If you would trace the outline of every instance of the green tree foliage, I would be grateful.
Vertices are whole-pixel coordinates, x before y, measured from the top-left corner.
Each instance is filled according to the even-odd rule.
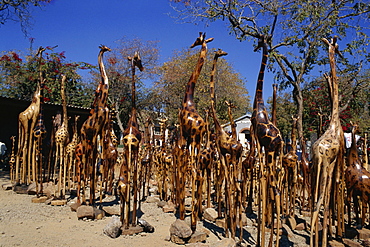
[[[369,70],[362,73],[356,73],[351,76],[347,76],[339,77],[339,89],[340,111],[340,117],[343,129],[345,132],[350,126],[350,121],[358,123],[361,131],[365,131],[369,128],[370,120],[369,109],[370,85],[368,82],[370,77]],[[304,85],[303,94],[305,103],[304,114],[304,127],[308,134],[312,133],[316,133],[319,126],[319,114],[323,115],[322,128],[324,131],[327,127],[331,116],[330,99],[328,96],[328,87],[327,83],[323,77],[319,77],[311,82]]]
[[[115,108],[119,115],[118,124],[122,132],[123,132],[130,115],[132,94],[131,93],[132,77],[131,64],[127,58],[135,56],[133,55],[138,51],[145,71],[139,71],[136,67],[135,79],[136,77],[136,104],[139,114],[139,119],[141,116],[142,110],[153,110],[151,95],[150,90],[146,87],[145,82],[152,81],[157,75],[158,59],[159,49],[158,51],[157,41],[144,41],[138,38],[130,39],[125,37],[117,41],[117,47],[113,49],[111,53],[106,53],[107,60],[106,58],[105,66],[109,80],[109,102],[110,106]],[[100,75],[98,71],[94,71],[93,76],[94,84],[97,85],[100,80]]]
[[[291,87],[293,92],[293,99],[297,107],[297,115],[301,118],[298,122],[298,135],[302,136],[303,128],[302,124],[303,114],[303,106],[302,85],[314,71],[315,65],[327,63],[327,48],[323,46],[321,39],[338,35],[340,39],[340,48],[346,52],[344,56],[353,56],[353,63],[358,63],[361,59],[369,61],[369,54],[366,50],[369,40],[369,20],[370,6],[366,0],[348,0],[332,1],[310,0],[284,1],[272,0],[250,1],[231,0],[227,1],[217,0],[194,1],[190,0],[174,0],[176,9],[179,14],[178,19],[189,19],[193,22],[212,22],[220,20],[228,23],[230,33],[240,40],[252,40],[256,42],[261,35],[272,35],[269,43],[270,61],[269,66],[276,74],[276,80],[284,87]],[[347,59],[340,61],[349,63]]]
[[[29,9],[33,7],[41,7],[50,2],[52,0],[2,0],[0,3],[0,24],[5,24],[8,20],[19,22],[21,26],[22,32],[27,35],[27,31],[30,26],[31,13]]]
[[[43,76],[46,80],[45,84],[44,97],[45,102],[57,103],[61,104],[60,89],[61,77],[63,73],[67,78],[66,84],[67,94],[67,103],[78,106],[90,106],[92,91],[88,86],[82,83],[82,79],[78,72],[79,69],[91,69],[92,65],[80,62],[66,62],[65,52],[54,52],[52,47],[47,47],[43,55],[41,62],[41,69]],[[8,52],[4,52],[0,59],[0,95],[8,97],[26,100],[30,101],[39,81],[39,73],[38,60],[34,52],[24,58],[13,50]]]
[[[185,87],[195,67],[199,54],[198,49],[191,50],[185,48],[184,50],[175,52],[171,59],[163,65],[160,69],[161,78],[156,82],[153,90],[157,100],[161,103],[161,107],[168,114],[170,123],[178,123],[177,115],[185,94]],[[227,106],[225,103],[226,100],[233,103],[237,108],[233,110],[234,119],[243,115],[251,111],[250,104],[250,99],[247,91],[245,87],[245,82],[241,77],[239,73],[235,72],[232,66],[223,58],[219,58],[217,66],[217,73],[215,77],[216,110],[220,121],[224,123],[229,121],[227,114]],[[210,76],[215,49],[210,49],[207,54],[207,58],[195,87],[194,100],[197,106],[198,112],[204,116],[204,109],[210,106],[210,95],[209,90],[210,86]]]

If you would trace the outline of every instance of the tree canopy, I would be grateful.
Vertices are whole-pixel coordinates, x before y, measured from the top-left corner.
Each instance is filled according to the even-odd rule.
[[[8,21],[15,21],[20,23],[21,29],[23,33],[27,35],[30,24],[31,17],[30,8],[33,7],[39,7],[43,6],[52,0],[6,0],[8,1],[2,0],[0,3],[0,24],[3,25]]]
[[[358,66],[361,60],[368,61],[370,56],[366,49],[369,42],[369,36],[370,6],[367,1],[361,0],[355,1],[351,0],[331,1],[312,0],[282,1],[273,0],[251,1],[231,0],[227,1],[217,0],[194,1],[190,0],[176,0],[175,8],[179,14],[178,19],[189,19],[193,22],[204,22],[211,23],[218,20],[227,22],[230,33],[240,40],[251,40],[256,41],[262,35],[270,36],[268,47],[269,47],[270,61],[269,66],[275,74],[276,80],[282,88],[293,87],[293,99],[297,107],[297,114],[300,118],[298,122],[298,135],[302,137],[303,127],[302,123],[303,115],[303,99],[301,86],[305,82],[312,80],[311,75],[318,72],[314,66],[327,63],[327,49],[320,40],[338,35],[341,40],[339,44],[346,58],[339,61],[348,65],[350,60],[352,65]]]
[[[199,55],[199,50],[182,49],[184,50],[175,52],[171,59],[160,68],[160,79],[155,84],[153,90],[155,96],[155,100],[160,103],[158,110],[163,109],[168,115],[170,122],[175,123],[177,119],[178,110],[181,106],[185,92],[185,87],[193,71]],[[250,99],[247,91],[245,87],[245,80],[241,77],[239,73],[235,72],[232,66],[227,62],[226,57],[218,60],[215,85],[216,103],[216,110],[218,113],[220,121],[224,123],[228,121],[226,101],[232,102],[237,108],[232,112],[237,118],[251,111],[250,104]],[[209,49],[207,54],[206,61],[204,65],[195,88],[194,101],[197,105],[198,112],[202,115],[205,115],[203,109],[210,106],[210,75],[214,53],[215,49]]]
[[[66,84],[67,103],[79,106],[90,106],[92,90],[88,85],[83,83],[81,77],[78,73],[78,69],[90,69],[94,67],[89,64],[81,62],[70,62],[66,61],[65,51],[55,52],[53,47],[47,47],[41,60],[41,70],[46,80],[45,84],[44,101],[54,103],[61,103],[60,88],[62,74],[66,75],[67,79]],[[24,57],[14,51],[3,52],[3,54],[0,58],[0,95],[30,101],[39,81],[39,66],[38,59],[35,57],[36,51],[31,51],[31,54]]]

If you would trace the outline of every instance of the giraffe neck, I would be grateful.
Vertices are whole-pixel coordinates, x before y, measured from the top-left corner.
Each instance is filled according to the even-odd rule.
[[[272,111],[272,117],[271,121],[276,127],[276,106],[277,108],[276,101],[277,85],[278,84],[273,84],[273,96]]]
[[[231,109],[231,105],[229,105],[228,108],[228,114],[230,122],[230,126],[232,131],[232,136],[235,140],[237,137],[236,128],[235,123],[233,118]]]
[[[61,84],[61,96],[63,111],[63,123],[62,123],[65,127],[68,126],[68,121],[67,110],[67,106],[65,90],[65,78],[66,80],[65,76],[63,76]]]
[[[338,81],[336,72],[335,53],[335,48],[332,44],[329,47],[329,60],[331,71],[331,77],[329,77],[328,82],[332,108],[330,125],[334,128],[339,128],[341,126],[339,116],[339,99],[338,92],[339,88],[338,87]]]
[[[136,85],[135,81],[136,83],[135,76],[135,65],[136,64],[132,63],[132,83],[131,87],[132,101],[132,108],[136,108]]]
[[[98,58],[99,69],[101,76],[101,80],[96,90],[96,96],[92,108],[95,108],[96,106],[101,107],[105,107],[106,105],[108,94],[109,85],[108,78],[106,73],[105,68],[103,61],[103,55],[106,50],[101,49],[99,53]]]
[[[267,44],[264,42],[263,41],[262,48],[262,59],[259,73],[257,83],[255,96],[253,108],[255,110],[258,112],[265,110],[265,108],[263,98],[263,88],[264,76],[265,68],[267,63],[268,55],[267,48]]]
[[[215,55],[213,61],[211,73],[210,80],[210,91],[211,103],[211,107],[214,111],[215,107],[215,88],[215,74],[217,69],[217,65],[218,57],[219,56]]]
[[[207,50],[207,46],[205,40],[202,44],[202,45],[199,57],[195,68],[186,86],[186,90],[184,99],[183,104],[184,107],[193,106],[194,104],[193,100],[195,85],[199,77],[201,71],[204,64]]]
[[[355,160],[359,159],[358,158],[357,146],[356,141],[356,134],[357,130],[354,126],[351,133],[351,135],[352,141],[350,149],[350,153],[349,156]]]

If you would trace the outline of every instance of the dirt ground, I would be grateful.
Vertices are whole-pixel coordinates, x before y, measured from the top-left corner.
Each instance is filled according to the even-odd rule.
[[[61,206],[53,206],[42,203],[32,203],[31,201],[34,195],[18,194],[11,190],[5,190],[0,188],[0,246],[100,246],[145,246],[151,247],[162,246],[178,246],[180,245],[168,241],[170,225],[176,220],[176,216],[172,213],[164,213],[162,209],[155,203],[142,202],[142,213],[141,218],[145,220],[155,228],[154,233],[139,233],[138,235],[128,236],[122,235],[114,239],[109,237],[103,233],[104,227],[112,220],[112,216],[107,216],[100,220],[78,220],[76,213],[71,210],[69,205]],[[209,233],[207,240],[201,244],[187,244],[187,246],[220,246],[220,240],[224,239],[222,228],[218,227],[213,223],[203,220],[198,223],[197,230],[203,230]],[[309,246],[309,232],[306,230],[296,230],[294,231],[286,232],[281,236],[280,243],[282,247],[293,246]],[[257,228],[254,220],[248,219],[249,224],[244,229],[243,240],[240,246],[256,246]],[[0,185],[6,184],[10,183],[7,172],[0,171]],[[188,216],[186,220],[190,220]]]

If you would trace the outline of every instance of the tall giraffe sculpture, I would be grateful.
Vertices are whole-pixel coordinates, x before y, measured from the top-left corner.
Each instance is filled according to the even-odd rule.
[[[123,134],[124,138],[123,139],[125,149],[124,152],[124,161],[121,167],[118,186],[119,188],[121,203],[121,221],[125,229],[129,229],[130,219],[130,209],[131,187],[130,183],[132,182],[134,195],[133,202],[133,209],[131,225],[136,226],[137,195],[138,191],[137,184],[137,173],[138,159],[139,147],[142,137],[137,120],[136,98],[135,77],[135,69],[137,66],[140,71],[144,70],[138,51],[133,57],[128,57],[132,73],[132,79],[131,92],[132,96],[131,109],[131,115],[126,128]],[[130,180],[132,176],[133,181]]]
[[[353,123],[352,124],[352,142],[351,147],[347,156],[347,167],[345,171],[345,179],[347,190],[347,196],[346,200],[348,216],[348,224],[351,225],[351,199],[353,198],[356,215],[357,224],[361,229],[365,222],[366,212],[367,214],[368,205],[370,202],[370,172],[366,170],[363,166],[358,154],[355,136],[358,130],[358,125]],[[360,197],[362,207],[361,214],[361,222],[359,222],[358,215],[358,207],[359,205],[357,197]]]
[[[59,166],[58,192],[59,198],[64,198],[65,196],[67,168],[66,163],[66,145],[69,138],[68,125],[67,104],[65,90],[66,76],[63,74],[61,82],[61,87],[60,91],[63,111],[62,124],[57,130],[55,134],[56,152],[56,157],[55,161]]]
[[[27,184],[31,182],[30,176],[31,170],[31,155],[33,152],[33,131],[36,125],[40,110],[41,90],[41,80],[37,84],[37,88],[33,96],[31,104],[27,108],[27,109],[19,114],[18,121],[18,140],[15,173],[15,177],[16,183],[27,183]],[[38,63],[38,67],[41,71],[41,64],[42,54],[46,48],[40,47],[36,53],[35,58],[39,56]]]
[[[197,174],[196,171],[198,163],[198,157],[196,157],[196,149],[199,155],[202,140],[205,133],[205,123],[201,116],[197,112],[194,101],[193,101],[195,86],[205,61],[207,50],[207,43],[212,41],[214,38],[205,39],[205,33],[200,32],[200,36],[196,40],[191,46],[191,49],[198,45],[201,46],[200,54],[194,70],[191,75],[186,87],[185,95],[182,103],[182,107],[180,113],[180,128],[182,128],[182,133],[184,137],[187,142],[187,147],[191,149],[190,155],[192,167],[191,175],[192,187],[192,201],[191,224],[191,228],[193,232],[196,230],[197,212],[197,204],[195,196],[196,190],[196,178]]]
[[[43,191],[42,185],[43,183],[43,178],[42,174],[43,168],[43,140],[45,137],[47,132],[44,124],[43,103],[44,105],[43,90],[45,82],[45,81],[42,77],[42,72],[40,71],[41,90],[40,99],[40,110],[37,123],[34,129],[33,128],[34,144],[34,149],[33,147],[34,152],[32,155],[32,172],[33,180],[36,184],[37,197],[41,193],[42,195]],[[38,185],[39,181],[41,186],[39,190]]]
[[[97,158],[97,139],[98,135],[102,136],[102,129],[108,117],[109,110],[106,105],[108,96],[109,82],[105,69],[103,61],[103,54],[111,49],[101,44],[98,56],[98,63],[101,76],[101,80],[95,92],[95,98],[91,108],[87,119],[81,127],[80,142],[76,147],[76,161],[78,186],[77,191],[77,203],[81,203],[80,196],[81,182],[84,182],[83,189],[86,185],[87,178],[90,178],[90,205],[94,205],[95,201],[95,186],[96,172],[95,165]]]
[[[262,48],[262,60],[257,83],[253,107],[253,111],[251,119],[257,147],[260,164],[260,194],[262,197],[262,202],[259,203],[259,211],[263,210],[258,214],[261,219],[258,226],[258,245],[265,246],[265,230],[266,218],[268,209],[272,209],[276,210],[277,229],[280,229],[280,216],[281,212],[280,201],[280,189],[278,184],[281,168],[278,164],[282,162],[276,160],[277,158],[282,152],[283,141],[279,130],[269,119],[263,99],[262,95],[263,91],[264,73],[268,56],[267,43],[269,38],[264,35],[261,35],[258,42],[258,45],[255,50]],[[274,232],[274,215],[271,211],[270,214],[271,232],[269,246],[273,245],[272,244]],[[277,234],[276,239],[276,246],[279,246],[279,237]],[[265,157],[263,158],[262,146],[264,150]],[[275,204],[275,208],[273,206],[273,201]]]
[[[312,146],[312,167],[313,203],[312,209],[311,230],[310,238],[311,240],[310,246],[319,246],[318,224],[320,208],[324,204],[324,215],[322,227],[322,246],[326,246],[327,242],[328,228],[332,228],[327,225],[332,223],[329,219],[330,201],[334,198],[332,205],[336,206],[337,224],[337,236],[342,236],[344,229],[344,210],[343,206],[344,202],[343,180],[344,168],[344,136],[339,117],[339,108],[338,81],[336,73],[335,53],[339,53],[337,41],[337,37],[334,37],[330,42],[324,38],[323,41],[328,47],[329,60],[331,71],[331,75],[324,74],[329,86],[329,93],[331,101],[331,117],[328,128],[325,132]]]
[[[234,138],[229,136],[222,128],[217,117],[215,107],[215,77],[217,66],[217,62],[219,57],[227,55],[227,53],[219,49],[215,53],[211,72],[210,83],[210,87],[211,109],[215,127],[217,149],[220,156],[221,164],[221,175],[217,178],[218,182],[222,184],[222,180],[225,179],[225,195],[226,209],[225,216],[227,224],[225,231],[227,237],[231,231],[231,237],[235,239],[236,225],[236,218],[237,208],[239,205],[239,221],[238,221],[240,232],[240,238],[242,234],[242,226],[240,221],[241,217],[241,188],[236,182],[238,179],[239,163],[242,152],[242,145]],[[219,183],[218,188],[218,195],[221,191],[221,187]],[[219,206],[218,210],[220,215],[220,206],[221,202],[219,200]]]
[[[75,181],[75,150],[79,141],[78,124],[80,116],[81,115],[75,115],[74,123],[73,128],[73,133],[71,141],[66,145],[66,165],[68,173],[67,175],[68,181],[68,189],[72,189],[71,188]]]

